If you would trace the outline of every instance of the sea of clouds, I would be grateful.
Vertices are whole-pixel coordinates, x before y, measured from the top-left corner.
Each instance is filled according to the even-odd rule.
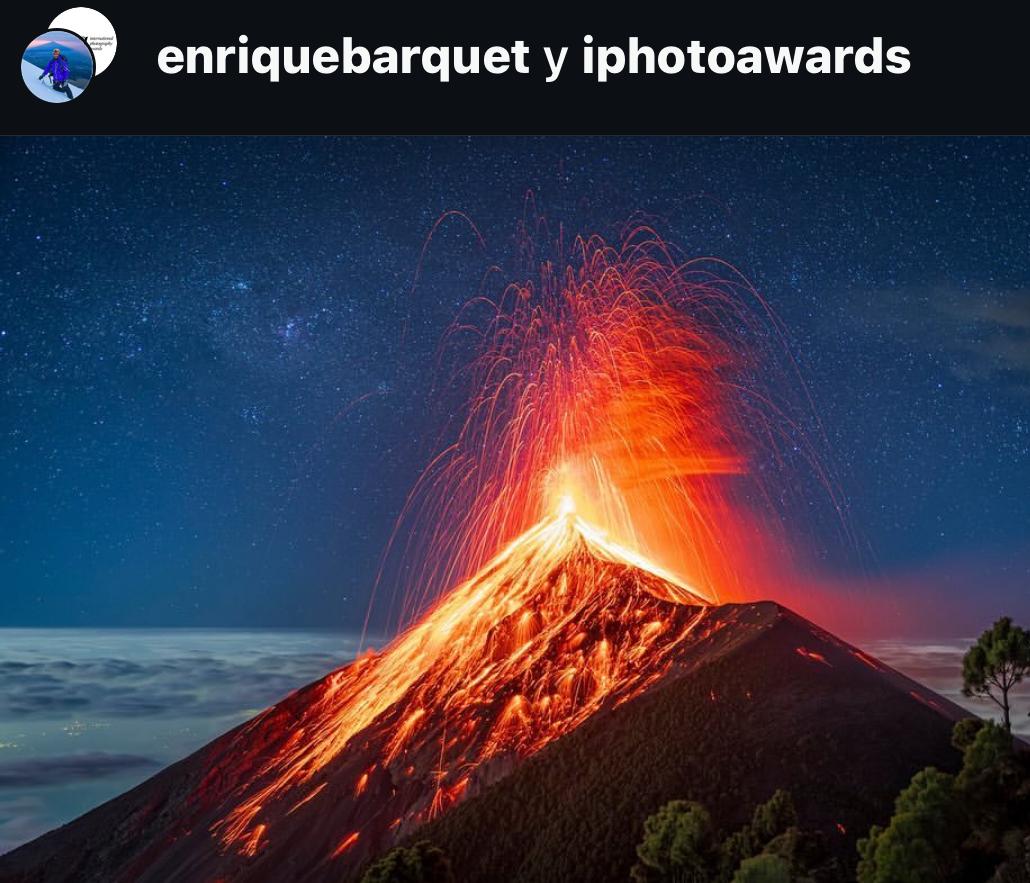
[[[300,687],[353,659],[359,645],[358,637],[336,632],[208,630],[0,630],[0,853],[15,847],[138,784],[164,766],[183,757]],[[970,640],[932,642],[878,641],[864,644],[862,649],[979,715],[993,715],[997,710],[990,703],[961,696],[961,660]],[[1030,737],[1030,697],[1021,693],[1015,704],[1014,729]]]
[[[354,658],[359,642],[357,636],[335,632],[204,630],[85,630],[0,629],[0,853],[7,851],[131,787],[290,693]]]

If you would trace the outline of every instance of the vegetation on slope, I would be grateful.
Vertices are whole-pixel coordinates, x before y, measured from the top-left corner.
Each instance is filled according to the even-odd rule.
[[[692,800],[705,806],[720,837],[727,837],[750,819],[754,807],[780,787],[792,791],[801,829],[820,834],[845,873],[854,873],[856,837],[890,814],[893,798],[917,770],[929,764],[946,771],[957,771],[961,756],[950,744],[951,721],[926,697],[911,695],[895,673],[873,666],[802,621],[787,614],[732,653],[611,712],[603,712],[517,768],[510,776],[421,829],[417,837],[430,839],[450,855],[457,879],[473,883],[499,880],[526,883],[627,881],[647,817],[672,800]]]
[[[631,870],[631,879],[636,883],[733,883],[783,880],[787,883],[815,883],[840,879],[842,872],[837,861],[828,854],[823,836],[800,830],[796,810],[788,792],[779,789],[769,800],[755,808],[752,819],[720,841],[713,827],[710,813],[699,803],[688,801],[671,801],[645,821],[643,839],[637,847],[638,860]]]
[[[963,765],[956,776],[928,767],[917,773],[895,801],[894,812],[886,826],[873,825],[868,836],[857,843],[861,860],[856,871],[859,883],[920,883],[924,881],[994,881],[998,883],[1030,883],[1030,753],[1020,748],[1003,725],[971,719],[955,726],[953,742],[963,753]]]

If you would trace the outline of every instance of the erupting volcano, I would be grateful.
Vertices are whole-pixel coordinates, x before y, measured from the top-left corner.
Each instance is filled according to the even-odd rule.
[[[460,417],[408,500],[383,571],[403,627],[394,641],[303,689],[127,795],[0,861],[0,878],[16,880],[344,880],[357,873],[363,863],[464,803],[470,812],[529,759],[557,758],[569,734],[631,715],[643,703],[729,659],[750,672],[756,660],[771,660],[732,695],[745,701],[790,671],[798,689],[842,689],[835,676],[904,697],[906,712],[940,720],[945,744],[949,709],[869,658],[771,604],[723,603],[755,596],[743,582],[777,538],[776,519],[761,520],[783,496],[763,476],[792,458],[816,462],[784,398],[776,395],[778,328],[751,289],[721,264],[682,261],[650,230],[636,230],[615,250],[596,238],[576,241],[568,266],[543,262],[538,282],[509,286],[497,297],[472,299],[447,336],[440,365],[457,353],[458,369],[442,378],[448,389],[468,392]],[[720,721],[719,684],[703,714]],[[676,732],[686,757],[696,733]],[[910,763],[939,748],[936,734]],[[886,731],[867,733],[870,745],[886,740]],[[802,715],[789,724],[802,729],[810,723]]]
[[[210,751],[208,772],[194,794],[197,812],[226,849],[258,860],[266,847],[279,846],[320,828],[328,799],[341,826],[325,860],[360,861],[512,770],[515,763],[569,732],[600,709],[615,707],[641,694],[689,656],[689,650],[734,619],[724,611],[715,615],[690,589],[631,552],[612,543],[565,506],[514,541],[476,575],[460,585],[380,655],[370,654],[248,724]]]
[[[356,805],[355,830],[341,839],[340,851],[361,837],[362,804],[380,819],[389,806],[390,827],[402,833],[445,808],[490,777],[492,767],[533,752],[567,732],[599,708],[631,699],[664,674],[679,646],[689,641],[704,619],[701,598],[632,553],[610,543],[571,511],[563,510],[514,541],[477,575],[456,588],[381,655],[369,654],[323,682],[318,699],[292,716],[274,747],[262,741],[264,759],[255,766],[245,751],[253,732],[280,718],[276,708],[243,729],[213,761],[211,773],[197,794],[201,804],[219,796],[222,782],[246,782],[241,789],[231,789],[227,816],[213,826],[226,846],[256,855],[270,831],[264,816],[297,811],[330,782],[321,774],[353,742],[366,747],[359,767],[344,753]]]
[[[396,580],[400,623],[408,623],[433,599],[479,569],[503,547],[566,501],[616,542],[679,574],[707,598],[723,600],[754,597],[754,588],[741,584],[749,566],[777,543],[784,489],[800,476],[783,472],[786,462],[805,463],[832,499],[832,483],[826,479],[804,427],[805,409],[796,404],[800,387],[777,321],[748,282],[721,261],[684,259],[649,227],[631,229],[618,249],[595,237],[576,239],[565,261],[540,261],[537,278],[470,299],[445,336],[438,361],[438,397],[452,417],[404,509],[392,549],[406,566]]]

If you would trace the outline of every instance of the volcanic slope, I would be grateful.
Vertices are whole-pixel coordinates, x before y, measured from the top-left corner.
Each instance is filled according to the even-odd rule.
[[[794,791],[804,823],[836,833],[842,855],[871,820],[884,816],[892,796],[914,770],[928,763],[955,765],[947,735],[959,709],[772,603],[709,606],[691,588],[614,543],[570,512],[562,512],[519,537],[473,578],[460,585],[379,654],[369,654],[309,686],[122,796],[1,858],[0,881],[338,881],[354,877],[369,859],[400,842],[427,834],[453,853],[460,880],[625,880],[644,816],[668,798],[695,797],[710,803],[719,821],[731,825],[781,785]]]
[[[875,823],[884,824],[892,814],[895,795],[926,765],[955,773],[962,759],[949,742],[953,723],[968,712],[775,603],[765,602],[719,609],[732,618],[723,632],[746,632],[745,640],[729,642],[684,677],[669,677],[649,693],[608,713],[597,714],[574,732],[530,758],[501,783],[420,829],[411,840],[428,839],[448,852],[458,880],[467,883],[502,880],[523,883],[623,882],[628,880],[646,817],[671,799],[697,800],[710,809],[716,829],[725,836],[749,820],[755,806],[783,787],[793,795],[802,829],[820,834],[829,856],[838,860],[836,879],[852,880],[857,859],[856,842]]]

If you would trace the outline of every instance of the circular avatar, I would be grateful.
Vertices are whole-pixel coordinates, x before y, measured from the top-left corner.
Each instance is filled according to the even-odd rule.
[[[101,75],[113,60],[117,47],[116,33],[109,19],[97,10],[87,7],[74,7],[59,14],[50,24],[50,29],[64,29],[81,36],[93,52],[95,64],[95,75]]]
[[[95,66],[94,57],[88,45],[77,34],[64,30],[49,30],[31,41],[22,56],[21,69],[23,80],[31,93],[42,100],[53,103],[65,103],[79,97],[89,84],[94,74]]]

